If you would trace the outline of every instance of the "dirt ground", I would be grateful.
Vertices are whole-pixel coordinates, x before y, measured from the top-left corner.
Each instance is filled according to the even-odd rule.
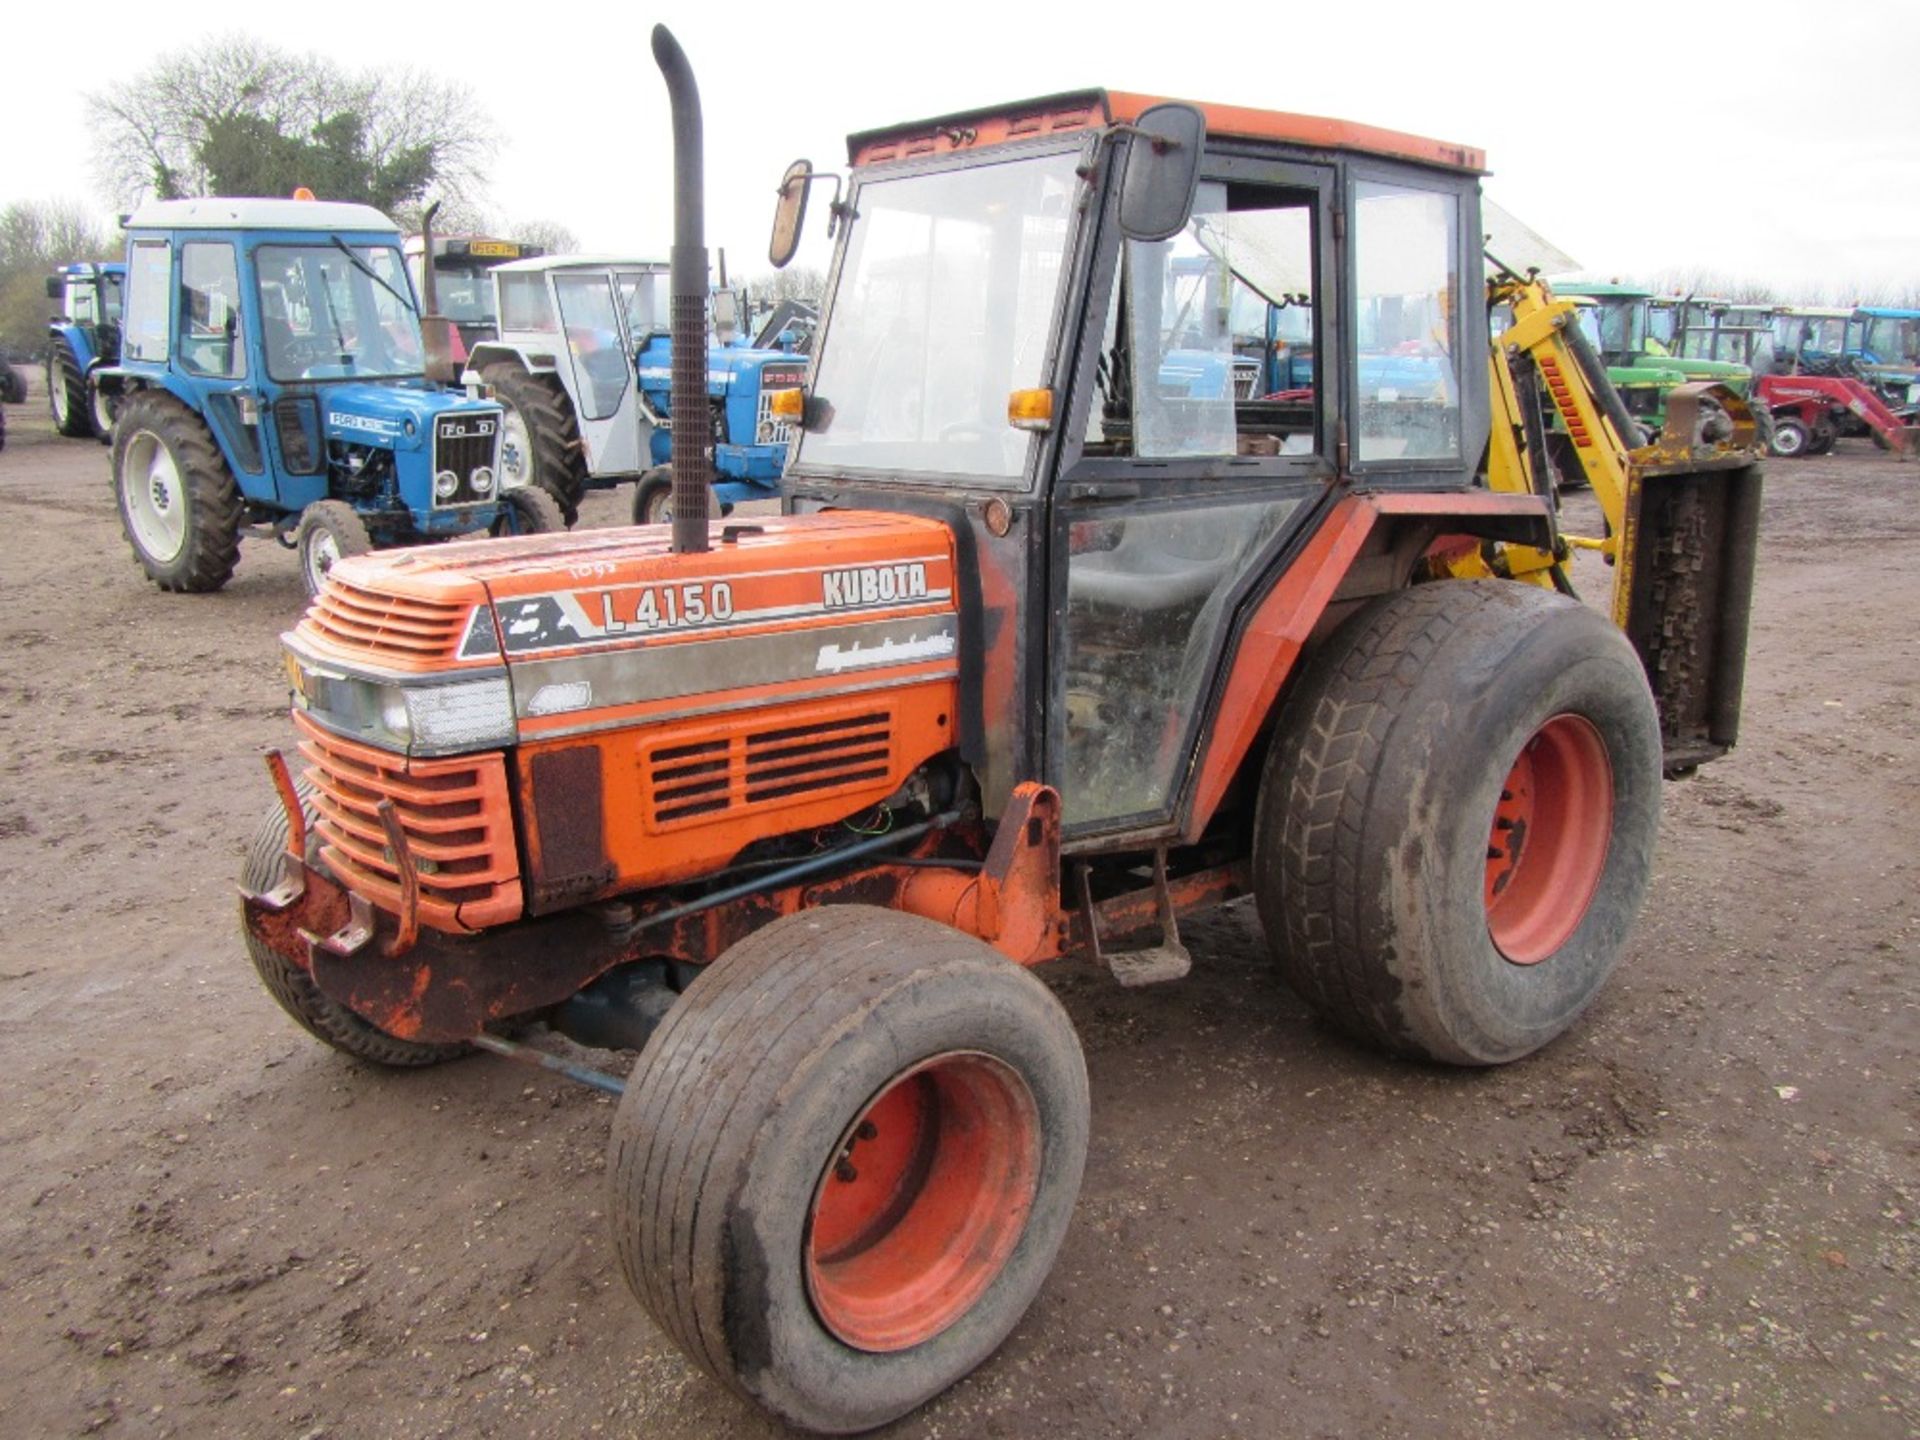
[[[1920,886],[1920,470],[1853,442],[1832,458],[1771,467],[1743,743],[1736,755],[1668,792],[1654,892],[1620,974],[1576,1031],[1530,1060],[1487,1074],[1388,1063],[1329,1036],[1270,974],[1250,908],[1237,905],[1190,929],[1195,973],[1177,985],[1127,993],[1077,961],[1044,970],[1081,1027],[1093,1081],[1095,1140],[1073,1231],[1040,1300],[992,1362],[888,1433],[904,1436],[1912,1436],[1920,1433]],[[140,578],[117,528],[103,446],[52,437],[37,386],[0,460],[0,759],[0,1154],[0,1431],[21,1436],[761,1436],[769,1423],[691,1369],[645,1319],[615,1270],[604,1212],[607,1098],[487,1056],[425,1073],[379,1074],[313,1043],[275,1008],[243,956],[233,890],[242,847],[270,797],[260,754],[289,740],[275,639],[302,603],[291,555],[250,541],[235,581],[216,597],[164,597]],[[587,523],[618,523],[623,502],[601,497]]]

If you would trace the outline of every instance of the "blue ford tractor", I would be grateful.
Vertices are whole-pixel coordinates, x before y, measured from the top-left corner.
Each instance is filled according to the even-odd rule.
[[[95,372],[118,361],[125,264],[80,262],[61,266],[46,281],[47,298],[58,303],[58,312],[50,319],[45,374],[50,408],[57,433],[72,438],[110,439],[112,417],[109,402],[96,385]]]
[[[429,383],[419,312],[394,222],[371,207],[305,200],[203,198],[149,203],[128,218],[128,278],[120,364],[97,371],[100,390],[116,398],[112,478],[125,533],[140,567],[164,591],[219,590],[235,570],[242,533],[272,536],[299,551],[305,586],[314,594],[336,559],[369,550],[476,532],[527,533],[563,528],[556,505],[540,491],[501,493],[498,486],[502,410],[496,403]]]
[[[516,261],[494,267],[500,338],[477,345],[469,361],[506,409],[501,482],[506,487],[538,486],[553,495],[571,523],[584,492],[635,479],[634,523],[660,523],[670,518],[671,376],[667,265],[659,262],[560,256]],[[768,411],[769,393],[803,383],[806,357],[787,351],[758,349],[727,338],[739,325],[737,293],[722,288],[713,295],[716,341],[708,348],[707,389],[713,416],[714,493],[723,510],[742,501],[776,497],[792,432]]]

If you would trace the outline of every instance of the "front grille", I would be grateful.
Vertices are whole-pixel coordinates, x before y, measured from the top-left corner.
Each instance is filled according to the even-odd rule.
[[[299,629],[308,631],[332,645],[382,657],[397,668],[418,669],[425,663],[455,658],[469,623],[471,606],[379,594],[348,583],[330,573],[320,595],[301,622]]]
[[[1238,401],[1251,400],[1255,395],[1259,374],[1258,363],[1237,359],[1234,363],[1233,376],[1234,398]]]
[[[771,413],[771,393],[776,390],[799,387],[804,382],[804,371],[785,371],[766,369],[761,372],[756,422],[755,443],[763,445],[789,445],[793,437],[793,427],[786,421],[774,419]]]
[[[435,504],[440,505],[470,504],[493,498],[494,483],[492,477],[497,476],[498,422],[492,412],[446,412],[435,418],[433,465],[435,477],[450,469],[457,478],[458,487],[451,498],[443,498],[435,491]],[[476,472],[485,469],[488,483],[482,488],[474,484]]]
[[[414,760],[343,740],[324,731],[306,715],[295,712],[308,779],[313,786],[323,861],[338,881],[393,914],[400,906],[399,874],[376,809],[382,798],[392,800],[420,876],[420,923],[455,934],[519,918],[523,898],[508,803],[504,756],[494,753],[437,761]]]
[[[714,739],[679,741],[671,737],[651,751],[646,761],[648,818],[654,829],[667,829],[743,807],[751,808],[867,788],[893,773],[893,715],[878,709],[868,713]]]

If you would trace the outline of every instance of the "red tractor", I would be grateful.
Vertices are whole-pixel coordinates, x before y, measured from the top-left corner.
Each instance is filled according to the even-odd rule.
[[[1920,426],[1915,426],[1913,410],[1894,411],[1872,388],[1860,380],[1846,375],[1797,373],[1756,377],[1755,397],[1770,410],[1773,422],[1772,454],[1786,459],[1829,453],[1840,436],[1866,434],[1882,449],[1890,449],[1903,459],[1912,455],[1920,444]]]

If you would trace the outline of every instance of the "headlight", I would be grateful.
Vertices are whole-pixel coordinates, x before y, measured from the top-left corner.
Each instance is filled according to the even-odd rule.
[[[398,685],[356,676],[320,666],[289,650],[289,666],[295,689],[295,703],[331,730],[373,745],[412,755],[433,756],[470,752],[516,743],[517,729],[509,680],[503,675],[432,685]]]
[[[438,472],[434,478],[434,487],[436,498],[443,500],[451,499],[459,488],[459,479],[454,471],[447,469]]]
[[[472,488],[476,494],[484,496],[492,493],[495,481],[494,472],[490,467],[480,466],[473,471],[470,478]]]

